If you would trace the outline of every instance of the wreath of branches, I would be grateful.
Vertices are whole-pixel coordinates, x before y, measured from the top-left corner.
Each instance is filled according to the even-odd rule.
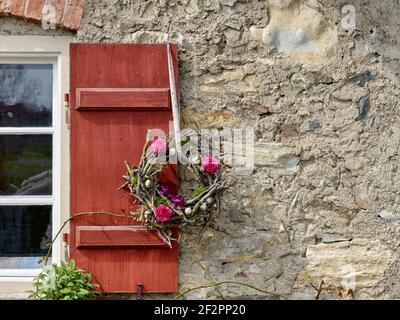
[[[176,149],[172,146],[171,137],[167,136],[164,140],[156,137],[152,140],[148,139],[144,145],[142,155],[138,166],[132,166],[125,160],[126,173],[123,177],[126,181],[119,189],[128,189],[131,195],[136,199],[140,206],[140,211],[131,214],[136,215],[136,220],[150,229],[156,230],[161,239],[170,247],[173,239],[172,230],[188,225],[205,227],[213,219],[215,211],[219,210],[221,193],[226,187],[226,180],[222,175],[225,166],[220,156],[203,155],[200,149],[195,150],[191,149],[187,154],[190,158],[186,166],[194,175],[194,190],[191,195],[180,194],[169,184],[162,181],[161,177],[168,164],[171,157],[176,157]],[[182,143],[187,143],[190,138]]]

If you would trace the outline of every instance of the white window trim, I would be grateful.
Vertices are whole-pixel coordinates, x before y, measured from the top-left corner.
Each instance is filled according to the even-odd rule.
[[[52,205],[52,240],[60,227],[60,195],[61,197],[60,184],[61,152],[61,128],[62,124],[61,115],[63,108],[61,104],[62,88],[60,53],[16,52],[0,52],[0,63],[44,63],[53,65],[53,98],[52,121],[52,127],[38,128],[16,128],[10,127],[4,128],[0,128],[0,134],[51,134],[53,138],[52,155],[52,196],[4,196],[0,197],[0,205],[14,205],[18,204],[23,205]],[[26,277],[26,281],[31,281],[31,278],[41,272],[41,268],[33,269],[0,269],[0,280],[4,279],[10,282],[10,277]],[[61,246],[59,241],[54,243],[52,250],[52,262],[59,263],[61,256]]]
[[[27,135],[30,134],[34,135],[39,134],[54,134],[54,129],[49,127],[50,128],[32,127],[0,127],[0,134],[16,134],[14,135],[21,134]],[[0,62],[1,64],[1,60],[0,58]]]

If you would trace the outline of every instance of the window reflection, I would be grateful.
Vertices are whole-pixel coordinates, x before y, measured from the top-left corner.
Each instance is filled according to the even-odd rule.
[[[0,195],[52,195],[52,135],[0,135]]]
[[[0,126],[5,127],[47,127],[52,125],[53,67],[51,64],[0,64]]]
[[[51,212],[53,207],[49,206],[0,206],[0,269],[23,269],[40,268],[39,262],[43,256],[47,254],[48,245],[51,241],[52,233]]]

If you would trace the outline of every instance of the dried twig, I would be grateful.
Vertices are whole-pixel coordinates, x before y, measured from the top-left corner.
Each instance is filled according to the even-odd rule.
[[[336,291],[337,293],[337,297],[335,297],[339,300],[342,300],[347,298],[351,298],[354,299],[354,293],[352,289],[348,289],[341,287],[343,286],[338,286],[331,284],[327,284],[322,280],[321,280],[320,284],[317,288],[313,283],[310,283],[311,287],[316,291],[315,298],[315,300],[319,300],[323,291]]]
[[[265,294],[269,296],[272,296],[277,297],[284,300],[288,300],[288,297],[278,293],[265,290],[250,284],[242,282],[235,281],[231,281],[227,280],[228,281],[224,281],[214,282],[207,285],[203,285],[196,287],[188,289],[174,298],[176,300],[181,298],[190,292],[200,289],[207,288],[224,285],[225,284],[230,284],[244,286],[252,289]]]
[[[318,300],[321,294],[324,289],[324,282],[323,279],[320,283],[319,287],[315,287],[311,282],[310,284],[314,290],[316,290],[315,300]]]

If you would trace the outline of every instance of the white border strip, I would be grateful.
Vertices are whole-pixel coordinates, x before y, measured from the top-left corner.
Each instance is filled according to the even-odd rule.
[[[174,130],[176,149],[179,158],[182,153],[181,145],[180,126],[180,114],[178,98],[177,99],[176,85],[173,62],[172,57],[170,44],[167,42],[167,59],[169,76],[169,80],[171,99],[173,118]]]
[[[12,196],[1,196],[0,199],[0,205],[3,206],[20,206],[39,205],[53,205],[54,200],[52,196],[24,196],[14,195]]]
[[[51,127],[46,128],[42,127],[0,127],[0,134],[3,135],[9,134],[16,135],[28,135],[47,134],[53,134],[55,130]]]

